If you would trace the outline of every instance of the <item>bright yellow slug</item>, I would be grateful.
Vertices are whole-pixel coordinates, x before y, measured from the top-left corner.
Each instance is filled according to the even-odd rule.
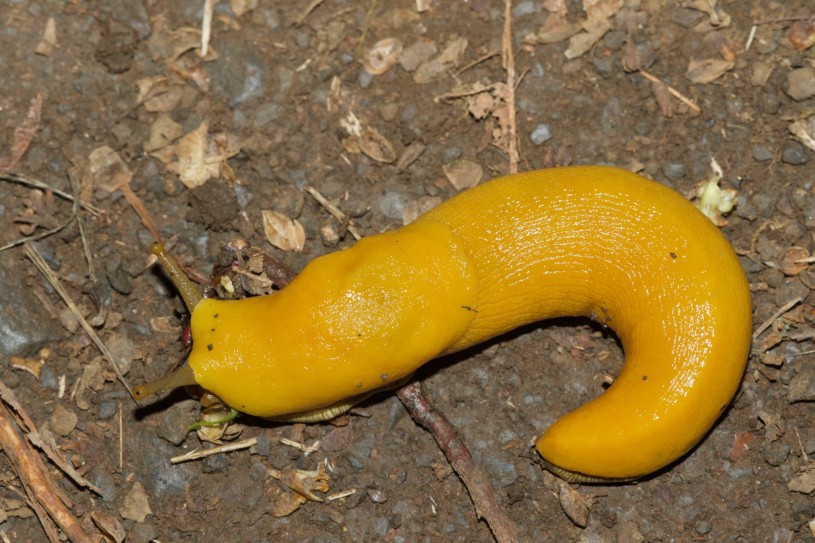
[[[676,192],[627,171],[608,167],[565,167],[519,174],[493,180],[452,198],[401,229],[360,240],[354,247],[314,259],[291,284],[273,295],[235,301],[199,300],[187,283],[185,299],[191,307],[193,346],[186,369],[136,390],[137,397],[173,386],[197,383],[230,406],[249,414],[283,420],[316,420],[335,416],[375,390],[395,386],[430,359],[475,345],[527,323],[560,316],[586,316],[615,330],[622,344],[626,360],[613,385],[602,395],[560,419],[541,436],[537,447],[544,460],[563,476],[587,479],[628,479],[644,476],[675,461],[700,441],[727,407],[741,380],[751,339],[751,300],[745,276],[727,240],[704,216]]]

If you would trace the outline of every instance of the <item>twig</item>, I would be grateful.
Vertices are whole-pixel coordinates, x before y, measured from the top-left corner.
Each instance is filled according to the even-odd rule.
[[[507,152],[509,156],[509,173],[513,174],[517,173],[519,159],[517,141],[516,109],[515,100],[515,68],[512,44],[511,9],[511,0],[505,0],[504,29],[502,41],[502,60],[506,73],[507,98],[509,139]]]
[[[700,114],[701,110],[694,102],[666,83],[645,70],[641,69],[637,72],[646,79],[655,83],[660,83],[666,86],[668,92],[687,106],[695,112]]]
[[[74,201],[75,199],[73,195],[58,189],[56,189],[40,181],[22,176],[22,175],[9,172],[7,173],[0,173],[0,180],[21,184],[43,190],[49,191],[69,201]],[[99,208],[83,200],[78,200],[80,206],[94,216],[98,216],[101,212]]]
[[[205,58],[208,52],[208,48],[211,36],[211,25],[212,23],[214,6],[217,0],[205,0],[203,9],[200,52],[200,57]]]
[[[111,366],[116,376],[126,389],[131,393],[131,388],[126,381],[113,357],[105,345],[98,336],[95,331],[81,314],[76,305],[57,277],[33,245],[25,243],[25,254],[43,274],[77,318],[81,326]]]
[[[35,235],[18,239],[0,247],[0,252],[30,242],[35,242],[59,232],[69,225],[76,217],[73,213],[65,222],[45,232]]]
[[[354,226],[347,223],[347,218],[344,212],[333,204],[316,189],[310,186],[306,186],[306,191],[322,206],[333,216],[339,221],[347,225],[347,229],[353,236],[357,240],[361,239],[361,236]]]
[[[49,459],[53,463],[74,481],[78,486],[89,489],[101,496],[102,493],[100,489],[88,481],[81,475],[76,470],[71,464],[67,463],[61,455],[52,439],[46,442],[38,431],[32,420],[28,416],[22,406],[17,400],[15,394],[0,380],[0,399],[13,409],[22,423],[21,426],[25,425],[28,441],[44,453]]]
[[[296,26],[302,25],[305,20],[319,5],[323,3],[324,0],[312,0],[302,13],[297,17],[296,22]]]
[[[757,328],[753,335],[753,341],[755,342],[762,333],[771,326],[776,319],[788,311],[803,300],[803,298],[799,296],[792,299],[785,304],[768,319]]]
[[[97,282],[94,265],[93,256],[89,241],[85,231],[84,223],[78,212],[78,197],[80,190],[79,183],[76,177],[76,170],[72,168],[67,172],[72,193],[75,198],[73,202],[73,213],[76,218],[77,224],[79,231],[88,268],[89,276],[94,286]]]
[[[211,449],[201,450],[194,450],[184,455],[173,457],[170,460],[172,464],[176,464],[199,459],[227,452],[249,448],[257,443],[257,438],[250,438],[241,441],[229,444],[218,446]]]
[[[481,63],[492,58],[501,54],[501,50],[492,50],[475,60],[466,65],[457,71],[456,74],[458,76],[471,69]]]
[[[458,435],[455,429],[441,412],[435,410],[424,396],[419,383],[411,383],[397,390],[397,395],[408,410],[415,421],[430,432],[446,456],[451,465],[461,479],[470,494],[478,516],[485,519],[498,543],[515,543],[519,541],[517,526],[507,515],[498,503],[496,498],[497,492],[489,482],[487,475],[473,458],[466,445]]]
[[[753,25],[762,25],[775,23],[788,22],[794,22],[798,21],[805,20],[815,19],[815,14],[808,16],[787,17],[781,18],[770,18],[758,20],[753,22]]]
[[[11,462],[27,493],[30,503],[38,515],[45,531],[52,542],[57,543],[60,539],[50,519],[56,523],[73,543],[92,543],[92,539],[82,528],[79,522],[71,513],[63,500],[68,498],[60,496],[58,489],[48,475],[46,468],[38,454],[28,446],[22,437],[19,429],[5,403],[0,403],[0,441],[3,445],[3,451]]]
[[[480,94],[484,92],[494,90],[498,88],[498,84],[493,83],[489,85],[481,86],[462,91],[455,91],[438,95],[433,98],[433,103],[439,103],[443,101],[449,100]]]

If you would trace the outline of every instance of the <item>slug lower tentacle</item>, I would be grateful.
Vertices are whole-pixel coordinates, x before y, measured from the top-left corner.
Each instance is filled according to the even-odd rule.
[[[589,480],[616,480],[642,477],[675,461],[700,441],[727,407],[740,383],[750,345],[751,303],[746,278],[728,241],[704,216],[676,192],[637,175],[611,167],[568,167],[531,172],[495,179],[458,195],[401,229],[363,239],[353,247],[315,259],[288,286],[273,295],[236,301],[198,299],[191,308],[193,345],[187,374],[179,382],[193,380],[239,411],[280,420],[301,413],[319,413],[398,382],[434,357],[459,351],[528,323],[560,316],[586,316],[612,328],[621,340],[626,360],[613,385],[604,394],[558,420],[539,439],[537,449],[559,474]]]

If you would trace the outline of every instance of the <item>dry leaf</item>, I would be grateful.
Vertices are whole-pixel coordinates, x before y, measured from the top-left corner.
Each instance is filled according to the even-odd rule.
[[[560,504],[563,510],[573,523],[581,528],[585,528],[587,524],[591,499],[583,497],[566,483],[561,481],[559,484],[559,491],[558,495]]]
[[[279,518],[287,516],[299,509],[300,505],[306,503],[307,499],[296,493],[287,491],[276,485],[271,485],[269,491],[271,495],[269,498],[269,513],[274,517]]]
[[[579,24],[568,22],[564,17],[560,16],[556,13],[551,13],[546,19],[540,30],[535,34],[530,35],[524,38],[524,43],[539,44],[552,44],[561,42],[577,34],[581,29]]]
[[[280,249],[287,252],[292,251],[297,252],[301,252],[304,246],[305,240],[305,233],[303,227],[297,220],[293,220],[282,214],[272,210],[262,210],[262,217],[265,236],[271,244]]]
[[[171,116],[167,113],[161,113],[152,123],[150,127],[150,134],[148,139],[143,146],[144,151],[150,153],[166,147],[183,135],[183,129],[181,125],[173,120]]]
[[[89,169],[91,173],[93,186],[100,188],[108,192],[112,192],[129,183],[132,178],[132,174],[117,153],[111,147],[103,146],[92,151],[89,156]]]
[[[145,518],[152,513],[148,500],[148,497],[142,484],[137,480],[131,488],[127,495],[125,496],[123,505],[119,512],[122,518],[133,520],[137,522],[144,522]]]
[[[383,136],[379,132],[372,128],[366,127],[358,139],[358,145],[360,150],[369,157],[379,162],[386,163],[393,163],[396,159],[396,153],[391,143]]]
[[[182,137],[172,149],[176,160],[169,164],[167,168],[177,174],[184,185],[188,188],[194,188],[201,185],[211,178],[219,176],[227,159],[237,154],[240,150],[240,145],[234,137],[226,134],[217,134],[209,138],[208,133],[208,123],[205,119],[198,128]]]
[[[807,259],[809,259],[809,254],[808,250],[802,247],[792,246],[785,250],[783,258],[779,264],[778,269],[787,276],[795,276],[799,274],[808,267]]]
[[[119,520],[113,516],[99,510],[95,510],[90,513],[90,516],[96,526],[103,534],[116,543],[122,543],[125,539],[127,533]]]
[[[580,57],[591,49],[611,28],[611,23],[606,19],[589,19],[582,25],[588,32],[577,34],[569,40],[569,46],[564,53],[567,59],[574,59]]]
[[[464,159],[460,159],[448,164],[443,165],[443,170],[450,183],[459,191],[476,186],[482,180],[483,174],[483,170],[481,166],[475,162]]]
[[[685,76],[694,83],[701,84],[705,84],[713,82],[735,66],[735,62],[718,59],[702,59],[704,60],[691,59]]]
[[[317,470],[312,471],[300,470],[290,466],[280,470],[272,468],[267,468],[267,474],[276,479],[298,494],[309,500],[317,502],[323,502],[322,498],[314,494],[315,491],[325,493],[329,491],[329,475],[326,473],[324,464],[320,463]]]
[[[143,105],[148,112],[169,112],[175,110],[180,103],[183,95],[183,87],[171,84],[166,77],[162,76],[141,78],[136,82],[139,89],[136,100],[136,105]]]

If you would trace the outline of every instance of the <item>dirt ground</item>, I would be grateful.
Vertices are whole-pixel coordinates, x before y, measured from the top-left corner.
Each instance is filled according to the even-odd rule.
[[[497,0],[328,0],[312,2],[221,1],[215,7],[207,56],[198,55],[204,2],[0,0],[0,168],[76,196],[91,205],[75,209],[70,200],[5,176],[0,185],[0,246],[28,236],[43,236],[32,244],[113,357],[130,387],[165,374],[185,351],[180,336],[187,316],[175,291],[151,262],[147,247],[158,234],[181,264],[208,277],[224,244],[245,240],[296,271],[316,256],[353,244],[355,238],[395,228],[418,211],[453,195],[469,182],[508,173],[511,135],[516,129],[520,171],[565,164],[612,164],[639,172],[688,195],[713,175],[712,159],[723,169],[722,187],[735,191],[735,207],[722,222],[751,282],[757,337],[738,397],[707,438],[684,459],[641,482],[607,486],[571,485],[588,508],[587,520],[569,518],[559,498],[561,483],[542,468],[530,441],[558,417],[603,392],[603,376],[615,374],[624,356],[616,339],[583,320],[544,322],[448,360],[434,362],[417,374],[431,400],[455,425],[497,489],[497,497],[526,539],[538,542],[812,542],[815,519],[813,320],[815,196],[815,60],[813,6],[809,1],[624,0],[595,2],[514,0],[511,31],[516,75],[514,129],[501,55],[505,5]],[[200,405],[181,391],[139,407],[58,293],[18,244],[0,253],[1,377],[7,407],[11,391],[35,428],[96,491],[81,487],[35,449],[85,532],[125,541],[490,542],[494,537],[431,436],[414,423],[394,394],[381,394],[335,424],[284,425],[242,416],[222,439],[232,443],[254,438],[252,447],[173,465],[170,458],[214,446],[186,428],[199,417]],[[3,441],[0,459],[0,536],[11,543],[49,540]],[[328,473],[328,489],[289,514],[294,494],[268,473],[295,469]],[[242,288],[254,289],[263,279],[233,276]],[[308,454],[280,439],[315,447]],[[311,187],[329,203],[322,205],[306,188]]]

